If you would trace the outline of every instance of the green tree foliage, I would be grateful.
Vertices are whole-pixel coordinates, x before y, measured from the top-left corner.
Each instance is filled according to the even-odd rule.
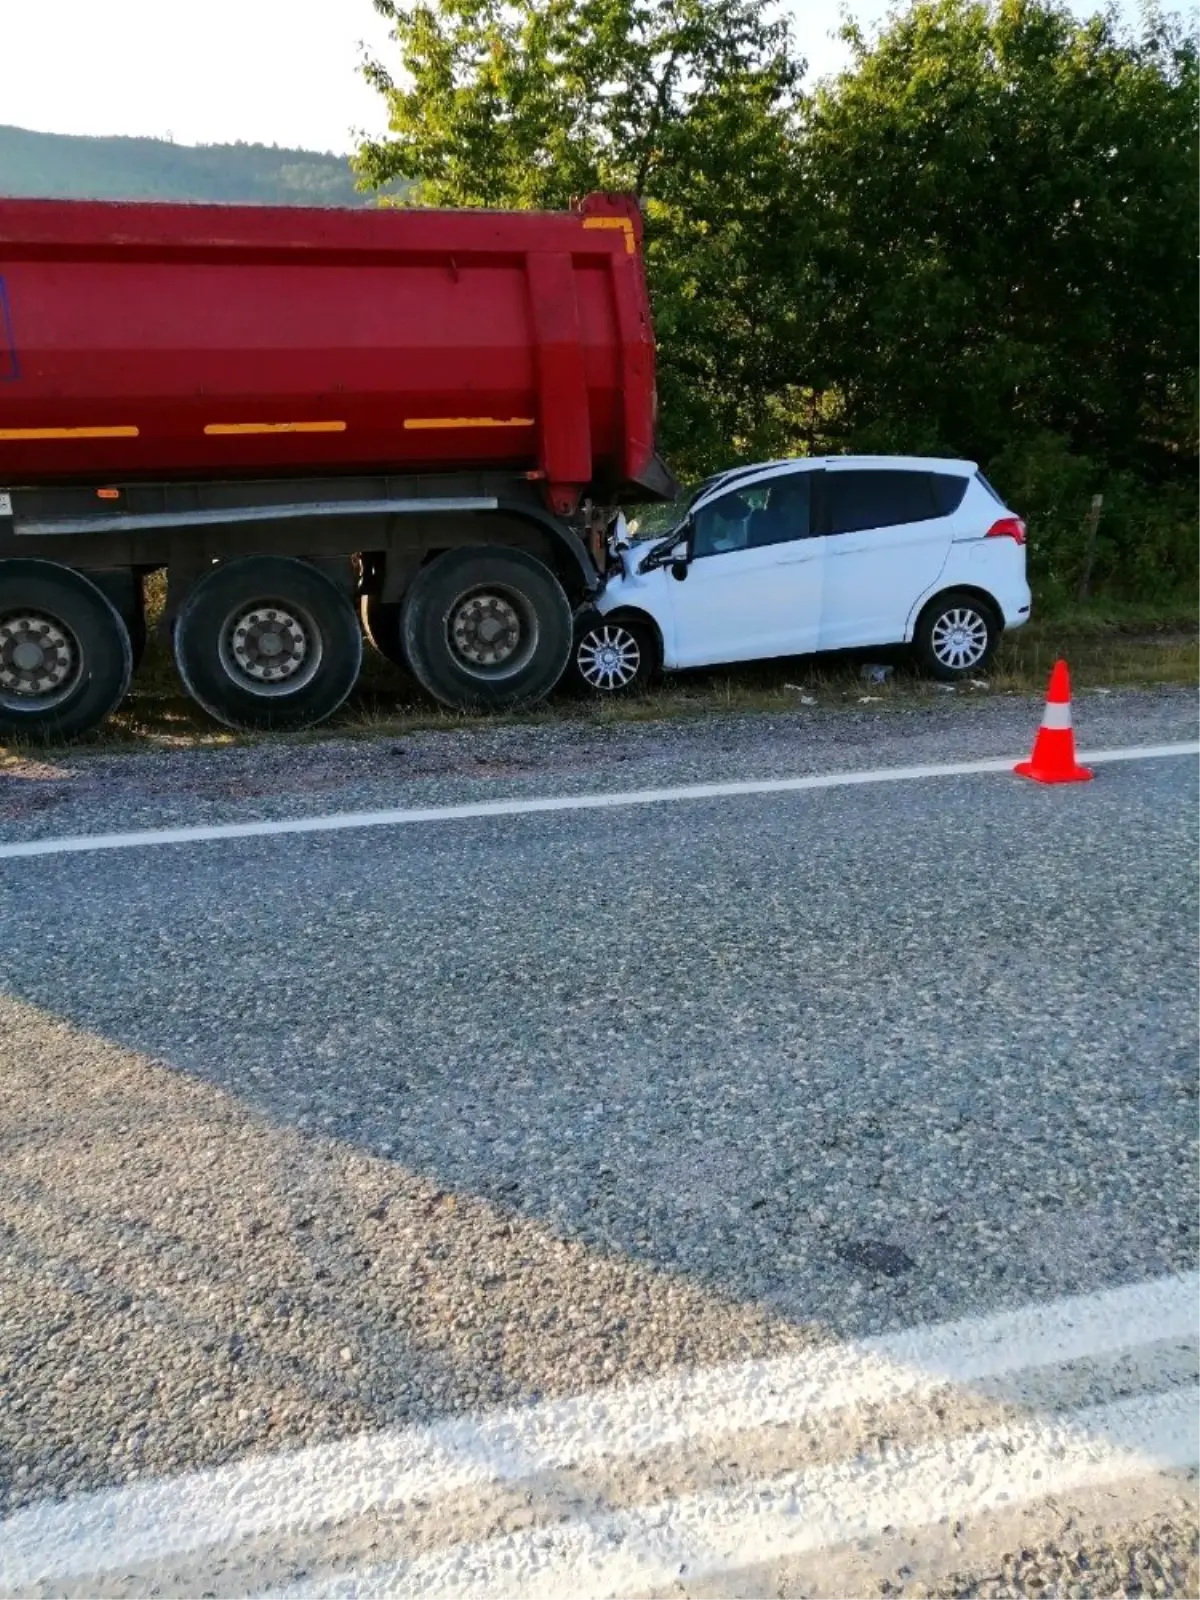
[[[362,147],[355,164],[364,185],[413,179],[421,204],[555,207],[593,188],[629,189],[640,195],[647,221],[647,262],[659,341],[664,446],[677,470],[690,477],[737,460],[797,450],[921,450],[975,458],[1030,517],[1042,586],[1070,587],[1079,568],[1083,518],[1093,493],[1105,494],[1098,577],[1145,590],[1195,575],[1197,43],[1179,24],[1149,8],[1136,35],[1124,34],[1110,13],[1080,21],[1058,0],[915,0],[896,9],[874,38],[850,26],[851,67],[807,97],[793,37],[765,0],[374,0],[393,25],[398,60],[369,69],[389,105],[391,136]]]
[[[814,210],[817,270],[823,293],[819,336],[809,352],[819,384],[839,396],[835,438],[854,447],[942,451],[978,458],[1032,517],[1044,576],[1068,584],[1076,564],[1083,512],[1093,491],[1106,494],[1105,554],[1112,570],[1141,505],[1153,498],[1160,532],[1162,503],[1194,469],[1197,342],[1196,47],[1174,24],[1148,13],[1141,38],[1122,38],[1110,15],[1079,22],[1057,5],[1013,0],[993,4],[927,0],[895,15],[873,43],[852,27],[853,66],[817,94],[805,127],[806,178]],[[1180,521],[1176,569],[1194,571],[1195,529]]]
[[[659,380],[665,446],[682,472],[696,473],[733,452],[752,454],[765,428],[771,397],[786,380],[787,324],[795,315],[789,271],[795,227],[791,208],[780,204],[795,165],[797,86],[802,64],[793,57],[787,25],[766,20],[761,0],[445,0],[411,6],[404,0],[374,0],[395,26],[400,70],[395,79],[380,65],[371,72],[388,100],[392,138],[362,147],[357,168],[367,184],[411,177],[421,203],[555,208],[596,188],[638,193],[646,221],[646,256],[661,354]]]

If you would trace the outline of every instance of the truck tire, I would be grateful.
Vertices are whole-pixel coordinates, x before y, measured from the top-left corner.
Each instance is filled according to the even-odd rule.
[[[420,571],[402,604],[402,641],[410,670],[427,691],[441,702],[456,709],[499,708],[536,703],[551,691],[567,666],[572,645],[573,617],[565,591],[548,567],[525,551],[493,547],[458,549],[446,552]]]
[[[384,659],[404,670],[409,670],[403,647],[401,619],[402,606],[400,602],[386,602],[374,595],[364,595],[360,602],[360,618],[363,631],[368,641]]]
[[[129,634],[119,613],[99,588],[81,574],[51,561],[20,558],[0,561],[0,735],[7,738],[48,740],[76,738],[100,725],[125,696],[133,669]]]
[[[195,586],[180,608],[174,627],[173,651],[180,676],[190,696],[217,721],[238,729],[300,729],[318,724],[339,708],[356,682],[362,659],[362,634],[349,599],[323,574],[303,561],[287,557],[261,556],[237,559],[218,566]]]

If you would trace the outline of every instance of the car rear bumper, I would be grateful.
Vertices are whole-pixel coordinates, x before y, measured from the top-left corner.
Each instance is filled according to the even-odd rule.
[[[1012,630],[1022,626],[1030,620],[1032,608],[1032,595],[1027,583],[1019,588],[996,597],[1000,605],[1005,631]]]

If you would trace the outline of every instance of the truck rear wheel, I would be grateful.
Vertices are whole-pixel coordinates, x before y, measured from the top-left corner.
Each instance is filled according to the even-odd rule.
[[[323,574],[299,559],[267,556],[242,558],[220,565],[198,583],[181,606],[174,628],[174,652],[179,674],[190,695],[215,719],[230,727],[249,729],[293,729],[313,726],[337,711],[355,684],[361,664],[362,634],[349,599]]]
[[[452,707],[463,709],[531,704],[545,697],[559,680],[569,660],[573,631],[572,610],[560,582],[543,563],[520,549],[485,547],[450,550],[422,569],[405,596],[402,609],[402,642],[410,671],[435,698]]]
[[[11,738],[72,739],[94,729],[117,707],[127,691],[132,671],[132,655],[128,630],[116,609],[96,585],[72,569],[39,559],[0,560],[0,735]]]

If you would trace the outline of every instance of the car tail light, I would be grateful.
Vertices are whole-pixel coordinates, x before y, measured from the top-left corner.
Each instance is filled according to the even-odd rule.
[[[1023,546],[1026,542],[1026,528],[1024,523],[1019,517],[1006,517],[996,521],[988,530],[986,536],[990,538],[1006,537],[1011,538],[1019,545]]]

